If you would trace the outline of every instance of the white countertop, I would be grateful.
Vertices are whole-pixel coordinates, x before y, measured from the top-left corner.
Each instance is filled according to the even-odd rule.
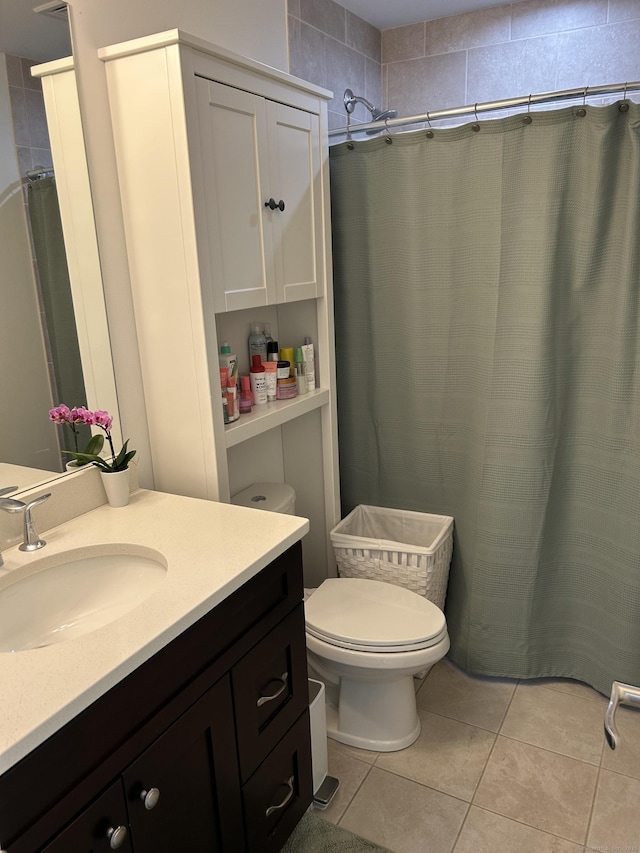
[[[309,531],[308,519],[138,489],[127,507],[115,509],[105,505],[45,532],[46,547],[28,555],[16,547],[6,550],[0,576],[67,550],[100,544],[144,546],[161,553],[168,567],[166,578],[149,598],[118,620],[89,634],[35,650],[0,653],[0,774],[9,768],[272,561]]]

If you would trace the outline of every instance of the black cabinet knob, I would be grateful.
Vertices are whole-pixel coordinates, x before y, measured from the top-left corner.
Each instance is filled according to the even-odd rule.
[[[269,207],[272,210],[278,209],[283,212],[285,208],[285,204],[282,199],[277,202],[275,200],[272,196],[268,201],[265,202],[265,207]]]

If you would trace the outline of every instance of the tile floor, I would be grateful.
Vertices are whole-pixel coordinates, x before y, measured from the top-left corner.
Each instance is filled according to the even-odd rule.
[[[397,853],[580,853],[590,850],[606,853],[640,853],[640,710],[620,707],[615,717],[623,742],[613,753],[606,744],[602,731],[607,698],[580,682],[557,679],[524,681],[467,676],[446,659],[437,664],[418,687],[417,699],[423,732],[411,748],[395,753],[376,753],[350,748],[329,739],[329,773],[340,780],[340,788],[330,806],[317,814]]]

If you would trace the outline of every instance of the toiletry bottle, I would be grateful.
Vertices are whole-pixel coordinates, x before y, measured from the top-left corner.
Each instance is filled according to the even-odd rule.
[[[271,402],[277,399],[276,393],[277,389],[277,362],[273,361],[268,361],[263,365],[265,369],[265,374],[267,397],[267,402]]]
[[[278,342],[272,340],[267,342],[267,361],[272,361],[276,362],[279,361],[279,353]]]
[[[262,324],[258,323],[251,323],[251,333],[248,339],[249,360],[250,366],[253,362],[253,355],[259,355],[261,363],[267,360],[267,343]]]
[[[241,383],[239,407],[240,414],[247,414],[251,412],[253,400],[250,383],[250,375],[242,375],[240,378]]]
[[[294,364],[297,387],[297,394],[299,395],[307,393],[307,383],[304,358],[302,348],[297,346],[294,353]]]
[[[305,365],[305,372],[307,383],[307,391],[313,391],[316,387],[316,373],[314,348],[310,337],[307,336],[302,347]]]
[[[223,418],[225,424],[229,424],[229,411],[227,391],[228,377],[228,368],[219,368],[221,390],[222,394]]]
[[[288,361],[290,364],[290,377],[295,377],[294,358],[294,348],[290,347],[284,347],[280,349],[280,360],[284,361]]]
[[[231,347],[228,342],[224,341],[220,347],[219,362],[219,368],[228,368],[228,373],[229,379],[234,378],[235,380],[234,384],[237,389],[239,389],[239,375],[237,355],[231,352]]]
[[[252,357],[252,364],[250,369],[251,387],[253,395],[254,405],[267,404],[266,376],[266,372],[259,355],[255,354]]]
[[[229,413],[229,422],[231,423],[237,421],[240,417],[238,389],[235,375],[230,375],[228,379],[227,388],[227,397]]]

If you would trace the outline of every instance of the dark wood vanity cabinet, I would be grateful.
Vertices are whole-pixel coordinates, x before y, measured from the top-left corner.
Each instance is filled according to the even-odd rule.
[[[312,784],[300,542],[296,544],[16,765],[0,777],[0,838],[7,853],[95,853],[117,849],[131,853],[277,853],[312,800]]]

